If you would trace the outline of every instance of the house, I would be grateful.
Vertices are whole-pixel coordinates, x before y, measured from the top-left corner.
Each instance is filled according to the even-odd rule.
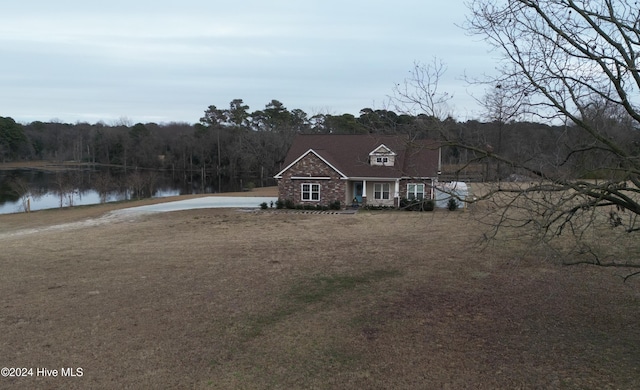
[[[297,135],[283,163],[284,169],[274,176],[278,180],[279,198],[283,200],[291,200],[296,204],[315,204],[326,205],[338,200],[343,205],[350,205],[354,203],[381,206],[399,206],[401,198],[414,199],[433,199],[441,164],[440,147],[437,142],[429,140],[409,140],[406,136],[364,135],[317,135]]]

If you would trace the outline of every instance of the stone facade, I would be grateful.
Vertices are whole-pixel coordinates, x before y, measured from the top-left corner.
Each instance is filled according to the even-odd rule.
[[[279,180],[278,197],[284,201],[289,200],[296,204],[328,205],[337,200],[344,206],[352,203],[354,181],[345,180],[339,173],[326,163],[314,153],[308,153],[283,173]],[[394,206],[398,204],[399,199],[407,198],[407,183],[424,183],[424,195],[426,199],[432,198],[432,180],[411,179],[411,180],[404,179],[399,181],[399,198],[394,198],[395,183],[387,180],[367,180],[367,187],[363,195],[363,204]],[[374,200],[374,185],[381,182],[390,184],[390,200]],[[303,199],[302,188],[306,184],[315,184],[320,185],[319,200]]]
[[[291,200],[295,204],[300,204],[327,205],[338,200],[343,205],[347,203],[346,194],[346,189],[347,181],[342,179],[339,173],[338,173],[317,156],[313,153],[309,153],[301,159],[284,173],[279,181],[279,199],[284,200]],[[319,200],[302,200],[302,184],[320,184],[320,193]]]
[[[389,206],[397,206],[402,198],[407,197],[408,183],[424,183],[424,198],[433,198],[433,186],[437,179],[440,168],[440,155],[438,142],[426,140],[415,140],[410,142],[406,137],[398,136],[370,135],[299,134],[295,138],[283,162],[284,169],[274,176],[278,181],[279,199],[289,205],[301,205],[326,206],[338,201],[344,206],[356,205]],[[376,186],[378,186],[378,199],[376,199]]]

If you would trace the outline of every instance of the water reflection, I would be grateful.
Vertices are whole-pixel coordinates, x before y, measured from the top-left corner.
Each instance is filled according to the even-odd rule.
[[[101,196],[96,190],[87,190],[85,191],[75,191],[71,194],[67,194],[61,197],[59,194],[48,192],[42,195],[33,196],[28,193],[16,201],[8,201],[0,205],[0,214],[17,213],[26,211],[27,207],[32,211],[73,206],[90,205],[103,203],[123,201],[132,199],[130,193],[114,191]],[[153,197],[167,197],[180,195],[180,191],[176,189],[157,190]]]
[[[28,208],[33,211],[54,208],[96,204],[152,197],[164,197],[188,194],[205,193],[211,193],[214,187],[210,184],[204,186],[196,180],[188,180],[177,181],[174,177],[156,172],[130,172],[126,174],[103,169],[104,170],[68,170],[57,172],[52,172],[36,170],[10,170],[0,171],[0,214],[23,212]]]

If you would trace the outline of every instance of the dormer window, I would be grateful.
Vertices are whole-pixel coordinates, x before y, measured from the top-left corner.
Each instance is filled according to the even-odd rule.
[[[395,163],[395,159],[396,153],[384,145],[380,145],[368,155],[370,156],[369,160],[371,165],[374,166],[393,166]]]

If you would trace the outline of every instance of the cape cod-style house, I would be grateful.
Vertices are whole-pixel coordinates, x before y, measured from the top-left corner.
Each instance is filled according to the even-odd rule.
[[[295,204],[314,204],[327,205],[338,200],[342,205],[361,204],[398,207],[401,198],[414,199],[433,199],[441,165],[440,145],[436,142],[429,140],[410,140],[405,136],[363,135],[297,135],[283,163],[284,168],[274,177],[278,180],[279,200],[291,200]]]

